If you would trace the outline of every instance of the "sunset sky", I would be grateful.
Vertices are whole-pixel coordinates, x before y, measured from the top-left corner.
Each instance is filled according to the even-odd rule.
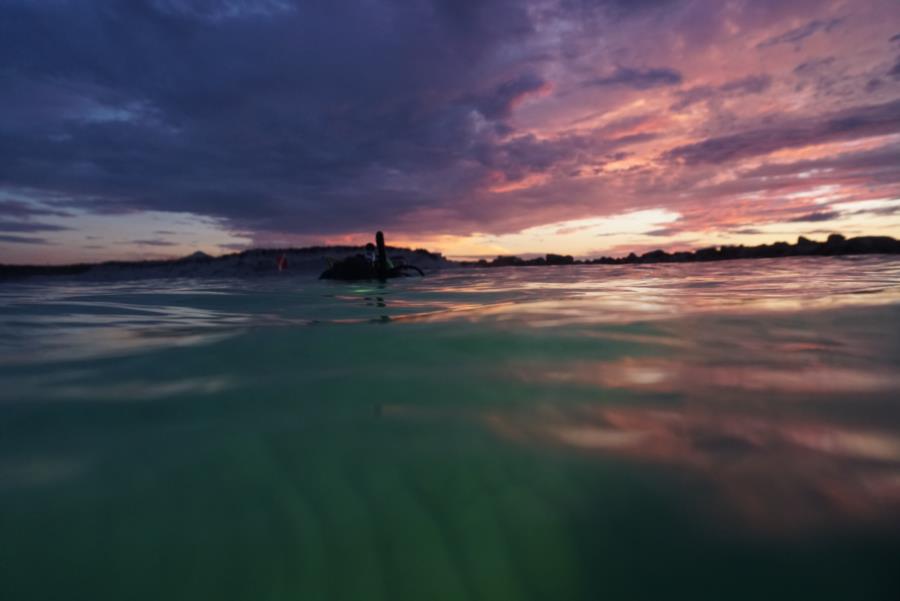
[[[896,0],[807,1],[803,0],[297,0],[0,0],[0,263],[46,263],[181,256],[199,249],[217,255],[249,247],[368,242],[376,229],[386,230],[389,244],[425,247],[455,257],[561,252],[584,256],[795,239],[799,234],[822,240],[829,232],[900,236],[900,3]]]

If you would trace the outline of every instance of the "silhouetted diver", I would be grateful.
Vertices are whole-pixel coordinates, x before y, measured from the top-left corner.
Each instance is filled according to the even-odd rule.
[[[382,280],[398,277],[405,277],[409,275],[408,271],[412,270],[424,277],[422,270],[412,265],[402,265],[394,266],[387,256],[383,233],[379,230],[376,234],[376,251],[373,256],[370,249],[371,245],[367,245],[366,255],[358,254],[334,263],[320,275],[320,279],[331,279],[351,281],[356,280],[377,279]]]

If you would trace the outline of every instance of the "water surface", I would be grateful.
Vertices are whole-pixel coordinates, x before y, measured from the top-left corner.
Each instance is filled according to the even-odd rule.
[[[320,282],[306,277],[89,283],[59,280],[0,284],[0,599],[550,599],[900,599],[900,261],[879,256],[742,261],[702,264],[458,270],[385,284]]]

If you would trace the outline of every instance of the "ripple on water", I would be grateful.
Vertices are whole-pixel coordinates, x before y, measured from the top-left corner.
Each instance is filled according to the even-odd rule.
[[[667,265],[451,270],[422,279],[351,285],[291,276],[245,280],[4,284],[0,289],[0,560],[0,598],[174,598],[259,599],[480,599],[713,598],[858,598],[862,582],[873,598],[894,598],[900,498],[900,318],[900,260],[868,257]]]

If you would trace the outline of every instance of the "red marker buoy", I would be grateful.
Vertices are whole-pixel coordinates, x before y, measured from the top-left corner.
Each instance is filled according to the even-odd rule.
[[[287,259],[285,254],[281,254],[276,261],[278,270],[279,272],[287,269],[288,265]]]

